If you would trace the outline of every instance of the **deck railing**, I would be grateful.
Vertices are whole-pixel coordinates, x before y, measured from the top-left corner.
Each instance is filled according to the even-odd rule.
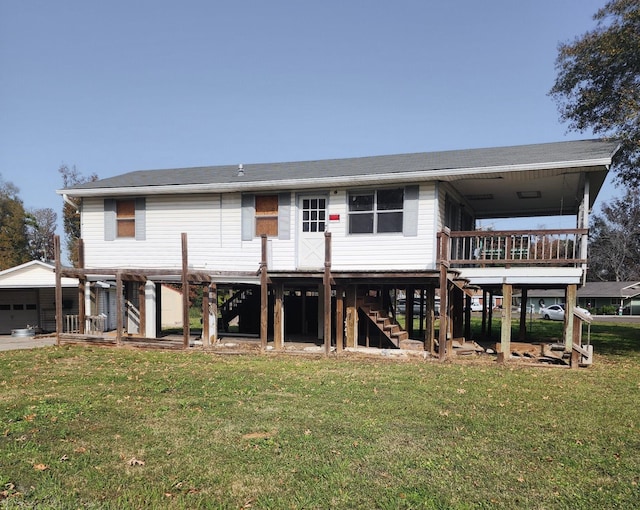
[[[521,265],[546,265],[568,267],[576,267],[587,262],[587,229],[551,230],[527,231],[521,230],[499,231],[450,231],[446,229],[440,233],[438,251],[440,261],[448,261],[451,267],[477,266],[481,267]]]

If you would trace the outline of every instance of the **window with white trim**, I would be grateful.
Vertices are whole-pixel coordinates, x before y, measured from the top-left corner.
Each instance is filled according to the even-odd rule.
[[[349,234],[362,234],[371,233],[375,234],[386,233],[403,233],[404,188],[394,188],[365,191],[350,192],[348,196],[349,222]]]

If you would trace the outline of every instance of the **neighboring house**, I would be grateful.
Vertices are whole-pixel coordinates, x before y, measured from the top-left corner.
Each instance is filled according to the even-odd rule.
[[[184,286],[199,285],[209,289],[203,314],[204,342],[216,337],[218,317],[238,315],[241,331],[258,333],[264,348],[269,337],[278,349],[291,337],[309,337],[340,348],[379,342],[383,346],[403,346],[413,337],[431,348],[434,335],[432,312],[421,318],[420,330],[397,331],[389,295],[395,289],[402,289],[409,299],[420,299],[433,312],[436,292],[440,297],[439,353],[444,357],[449,340],[469,335],[464,313],[465,289],[471,284],[510,303],[514,287],[527,291],[538,288],[562,289],[571,309],[587,268],[588,213],[606,176],[618,146],[615,142],[588,140],[523,146],[287,163],[252,164],[133,172],[58,190],[59,194],[81,200],[80,208],[84,265],[79,269],[61,267],[61,275],[77,277],[90,288],[95,280],[115,281],[117,298],[133,307],[139,336],[154,338],[158,335],[157,288],[161,283],[178,282]],[[476,220],[495,218],[518,218],[573,214],[577,228],[562,230],[476,231]],[[567,321],[564,340],[569,351],[574,338],[573,321]],[[502,331],[502,353],[509,351],[510,331]],[[228,298],[219,312],[216,296],[221,289]],[[127,311],[119,320],[118,335],[130,321]],[[511,307],[503,307],[503,314],[510,320]],[[407,315],[414,308],[406,303]]]
[[[617,314],[621,312],[625,314],[640,315],[640,282],[628,282],[587,282],[577,291],[577,304],[581,307],[589,310],[594,314]],[[565,294],[559,289],[535,289],[529,291],[527,301],[527,311],[538,313],[541,306],[548,306],[554,304],[565,304]],[[521,303],[519,294],[514,301]]]
[[[593,310],[597,313],[604,312],[629,315],[640,315],[640,282],[587,282],[578,292],[578,301],[580,306]]]
[[[17,266],[0,271],[0,334],[10,334],[13,329],[21,329],[31,326],[46,332],[56,331],[55,302],[56,279],[53,265],[41,261],[35,260]],[[61,282],[62,290],[62,299],[61,308],[65,314],[78,314],[78,280],[74,278],[62,278]]]

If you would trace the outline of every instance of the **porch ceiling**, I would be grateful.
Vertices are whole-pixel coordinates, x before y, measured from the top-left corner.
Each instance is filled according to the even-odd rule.
[[[485,175],[479,177],[449,182],[460,194],[477,219],[495,218],[576,215],[583,196],[584,175],[588,175],[590,184],[590,208],[593,203],[605,180],[608,170],[604,166],[598,169],[590,168],[581,168],[520,172],[522,173]]]

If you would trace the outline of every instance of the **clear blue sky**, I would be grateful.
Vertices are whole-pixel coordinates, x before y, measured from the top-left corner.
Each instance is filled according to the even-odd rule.
[[[223,2],[202,0],[108,0],[0,0],[0,175],[18,186],[26,208],[50,207],[61,214],[59,165],[75,165],[82,174],[106,177],[133,170],[227,164],[320,159],[548,142],[592,137],[591,133],[570,133],[559,121],[555,104],[547,94],[556,76],[554,67],[558,42],[568,41],[594,27],[592,16],[606,0],[460,0],[453,3],[429,0],[243,0]],[[603,198],[619,193],[609,184]]]

